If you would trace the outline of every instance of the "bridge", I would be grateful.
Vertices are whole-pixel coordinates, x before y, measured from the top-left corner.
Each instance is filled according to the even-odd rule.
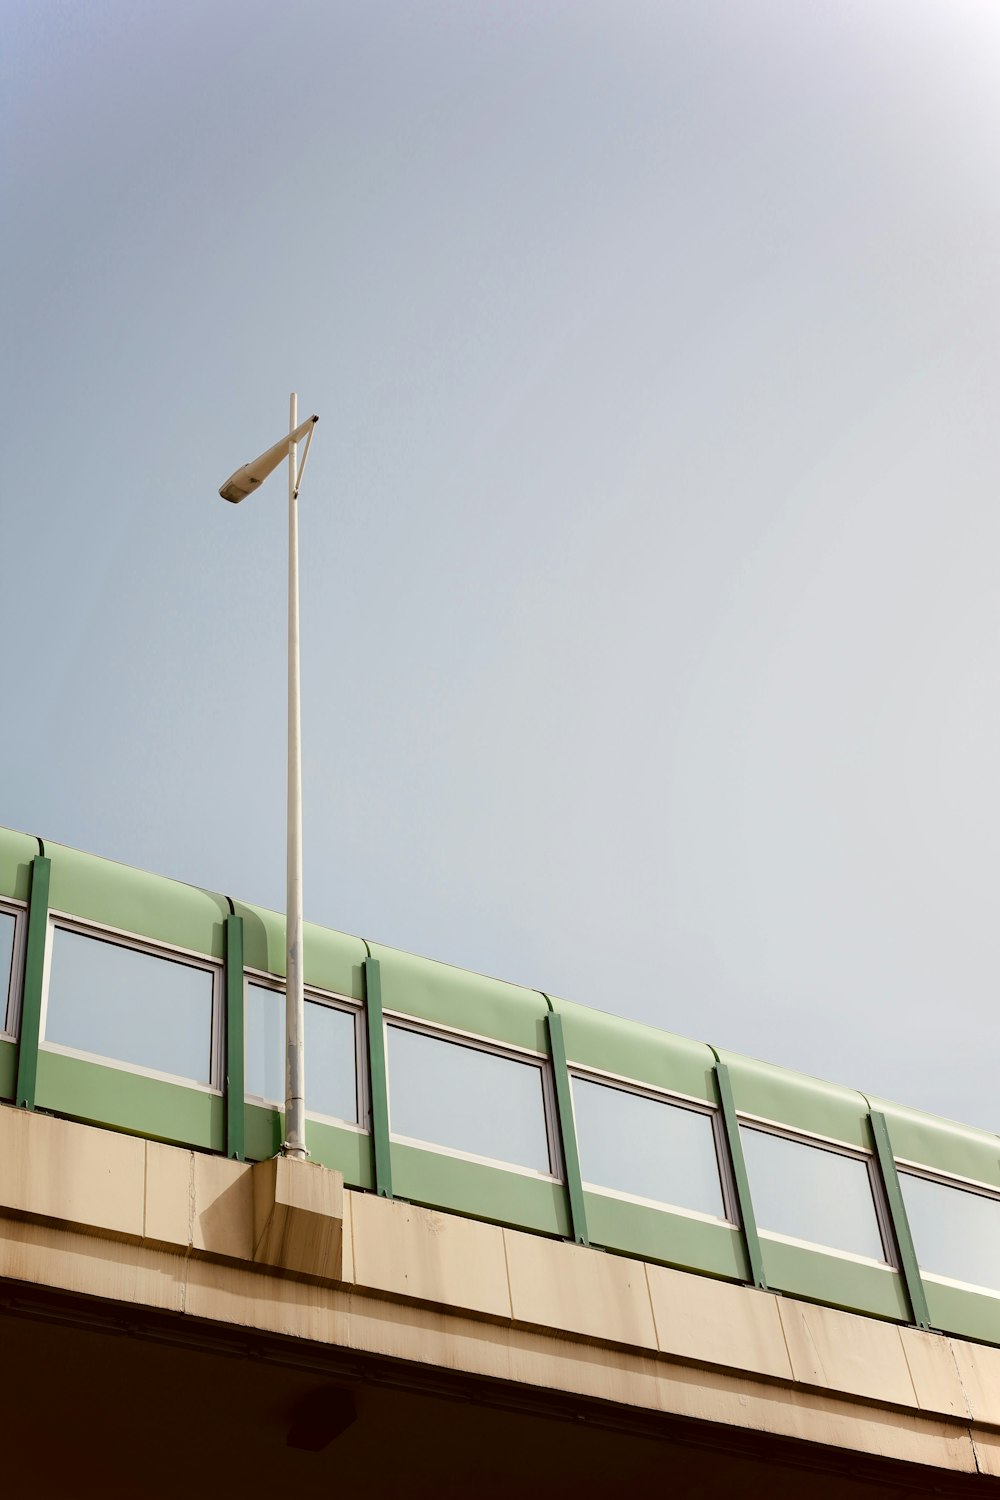
[[[309,1163],[278,1156],[283,923],[278,915],[14,832],[0,832],[0,1101],[0,1321],[4,1334],[7,1481],[42,1493],[167,1494],[183,1483],[201,1494],[275,1482],[315,1495],[347,1482],[374,1493],[601,1495],[655,1482],[680,1495],[711,1495],[735,1485],[780,1497],[962,1495],[992,1489],[1000,1471],[1000,1142],[996,1137],[562,1001],[309,926],[305,942],[310,1079]]]

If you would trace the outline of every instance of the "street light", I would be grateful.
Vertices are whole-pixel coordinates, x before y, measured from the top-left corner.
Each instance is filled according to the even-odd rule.
[[[297,395],[293,392],[290,398],[289,434],[252,462],[241,467],[218,490],[221,496],[235,505],[253,493],[287,456],[288,462],[288,653],[286,975],[285,1137],[281,1152],[290,1157],[306,1159],[304,1079],[304,1009],[302,947],[302,838],[298,538],[297,499],[317,416],[297,424]],[[298,442],[306,438],[301,464],[297,462]]]

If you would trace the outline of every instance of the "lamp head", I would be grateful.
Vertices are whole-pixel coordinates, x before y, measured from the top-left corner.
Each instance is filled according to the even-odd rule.
[[[241,467],[221,486],[219,492],[222,497],[233,504],[238,503],[252,494],[289,454],[291,445],[301,440],[319,419],[317,415],[313,415],[252,462]]]

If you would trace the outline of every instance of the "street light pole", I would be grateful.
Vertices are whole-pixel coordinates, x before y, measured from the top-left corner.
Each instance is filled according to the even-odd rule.
[[[300,1159],[306,1158],[305,1129],[304,1010],[302,954],[303,917],[302,912],[302,830],[298,535],[298,499],[297,442],[290,438],[288,468],[288,714],[286,924],[286,1017],[285,1128],[284,1155]],[[290,395],[289,433],[294,434],[297,428],[297,393]]]
[[[298,533],[298,494],[317,418],[315,414],[299,426],[297,418],[297,394],[290,394],[289,434],[251,463],[236,471],[219,490],[223,498],[237,504],[249,495],[288,457],[288,678],[286,910],[285,1137],[281,1151],[287,1156],[304,1160],[308,1155],[305,1139],[305,1121],[301,765]],[[297,463],[298,441],[306,438],[301,465]]]

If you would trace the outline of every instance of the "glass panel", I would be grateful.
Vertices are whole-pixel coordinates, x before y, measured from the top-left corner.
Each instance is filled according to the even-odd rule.
[[[587,1183],[724,1218],[725,1212],[711,1116],[573,1076],[572,1089],[582,1176]]]
[[[260,985],[248,984],[246,992],[245,1022],[245,1089],[247,1095],[276,1103],[283,1101],[285,1096],[284,1069],[285,1034],[284,997],[282,993]]]
[[[751,1128],[741,1127],[743,1148],[758,1228],[881,1261],[885,1258],[867,1166],[863,1160]]]
[[[11,988],[10,984],[12,967],[15,930],[15,917],[7,912],[0,912],[0,1029],[5,1029],[11,1019],[8,1006]]]
[[[394,1133],[479,1156],[512,1163],[548,1173],[550,1168],[540,1067],[390,1025],[388,1029],[388,1057],[391,1127]]]
[[[209,970],[57,928],[54,935],[45,1032],[46,1040],[116,1060],[210,1084],[211,1080],[213,975]]]
[[[307,1113],[323,1114],[356,1124],[358,1119],[356,1075],[355,1019],[352,1013],[306,998],[305,1008],[306,1096]],[[246,1006],[246,1094],[283,1106],[285,1093],[284,1070],[285,1046],[285,993],[260,985],[248,984]]]
[[[906,1211],[919,1264],[929,1273],[1000,1291],[1000,1200],[900,1172],[900,1179]]]

